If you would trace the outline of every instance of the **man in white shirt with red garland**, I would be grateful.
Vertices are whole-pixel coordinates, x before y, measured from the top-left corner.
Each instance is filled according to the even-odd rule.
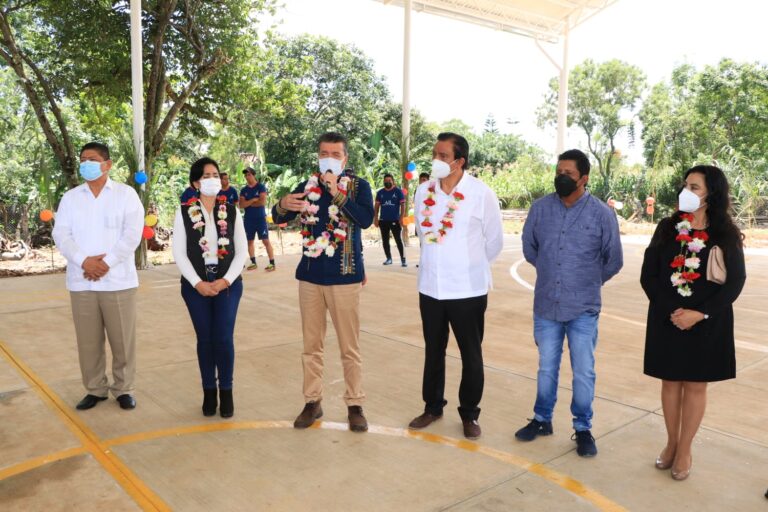
[[[420,185],[415,193],[414,210],[422,245],[418,277],[419,299],[425,342],[425,358],[422,393],[425,404],[424,413],[410,422],[409,429],[422,429],[441,418],[447,402],[444,398],[445,376],[445,356],[450,326],[461,352],[462,368],[458,411],[463,423],[464,437],[475,440],[482,435],[478,420],[484,383],[484,373],[481,347],[488,290],[491,286],[491,264],[503,248],[503,225],[497,197],[487,185],[464,171],[468,168],[469,145],[465,138],[455,133],[440,133],[433,149],[432,179]]]
[[[85,183],[65,193],[60,202],[53,231],[53,237],[58,248],[67,261],[66,282],[70,295],[83,383],[88,393],[77,405],[78,410],[89,409],[106,399],[110,390],[123,409],[133,409],[136,405],[134,397],[136,293],[139,284],[134,259],[134,252],[140,243],[144,222],[144,209],[136,191],[127,185],[113,181],[108,177],[112,164],[108,147],[102,143],[92,142],[83,146],[80,152],[80,173]],[[109,385],[106,373],[105,332],[111,347],[113,384]]]

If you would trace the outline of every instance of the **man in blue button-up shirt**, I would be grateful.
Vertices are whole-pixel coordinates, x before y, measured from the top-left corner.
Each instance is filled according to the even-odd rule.
[[[595,383],[594,361],[599,313],[601,308],[601,286],[622,269],[623,259],[617,217],[607,205],[586,191],[590,167],[588,157],[580,150],[569,150],[559,156],[555,181],[556,192],[533,202],[523,230],[523,248],[525,259],[536,268],[537,275],[534,300],[534,338],[539,351],[539,368],[537,378],[537,395],[532,422],[515,434],[519,440],[530,441],[539,435],[552,434],[552,415],[557,396],[558,378],[564,340],[567,334],[573,374],[573,396],[571,406],[578,455],[593,456],[598,452],[590,431]]]
[[[338,339],[346,386],[344,398],[348,408],[349,427],[352,431],[363,432],[367,430],[367,422],[361,409],[365,396],[361,384],[362,365],[359,347],[359,294],[365,273],[362,258],[362,230],[369,227],[373,220],[373,201],[370,185],[362,178],[346,176],[343,171],[348,159],[346,138],[336,132],[322,134],[318,142],[318,169],[309,180],[303,182],[291,193],[280,199],[271,212],[276,223],[288,222],[300,215],[302,224],[303,254],[296,271],[296,277],[299,282],[299,295],[304,347],[302,358],[304,376],[303,385],[305,407],[294,423],[294,428],[307,428],[322,416],[323,345],[326,329],[326,310],[330,313]]]

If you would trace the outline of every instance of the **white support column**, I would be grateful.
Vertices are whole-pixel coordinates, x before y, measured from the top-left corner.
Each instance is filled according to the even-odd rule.
[[[130,5],[131,60],[132,86],[133,130],[133,139],[138,167],[134,172],[144,169],[145,162],[144,147],[144,112],[143,89],[142,37],[141,32],[141,0],[131,0]],[[142,184],[142,189],[146,188]]]
[[[403,80],[402,115],[401,124],[402,130],[401,153],[401,182],[407,195],[409,182],[404,178],[407,171],[407,166],[410,160],[410,65],[412,0],[404,0],[404,38],[403,61]],[[408,226],[406,226],[401,235],[403,239],[404,245],[409,246]],[[405,200],[406,210],[405,212],[407,217],[409,204],[412,204],[412,198],[406,195]]]
[[[402,118],[401,122],[402,128],[402,171],[405,172],[407,164],[410,159],[410,61],[412,0],[404,0],[404,38],[403,71]]]
[[[568,102],[568,81],[569,77],[568,64],[568,50],[569,40],[570,20],[567,18],[563,36],[563,52],[562,63],[560,67],[558,102],[557,137],[556,150],[558,155],[562,153],[565,148],[567,124]]]

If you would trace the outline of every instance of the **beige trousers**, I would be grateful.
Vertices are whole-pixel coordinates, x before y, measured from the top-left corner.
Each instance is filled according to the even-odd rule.
[[[134,391],[135,361],[136,288],[112,292],[94,291],[70,292],[72,310],[77,340],[79,360],[83,383],[88,393],[96,396],[107,397],[110,390],[115,397]],[[112,354],[112,363],[113,385],[109,386],[106,371],[105,332],[109,342]]]
[[[315,401],[322,399],[323,383],[323,344],[326,332],[326,310],[329,312],[338,338],[346,388],[344,399],[348,406],[362,405],[365,397],[362,387],[362,363],[359,347],[359,295],[361,287],[360,283],[345,285],[317,285],[299,280],[299,294],[304,346],[302,357],[303,371],[303,391],[306,402]]]

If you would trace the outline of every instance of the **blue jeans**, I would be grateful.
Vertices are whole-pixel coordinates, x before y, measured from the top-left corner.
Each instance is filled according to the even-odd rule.
[[[587,312],[574,319],[566,322],[551,321],[534,314],[534,337],[539,353],[539,368],[537,376],[537,396],[534,408],[534,418],[539,421],[551,422],[557,397],[559,371],[563,350],[564,339],[567,334],[573,378],[573,396],[571,404],[571,412],[573,416],[573,426],[576,431],[591,430],[591,420],[593,416],[592,404],[595,390],[594,352],[597,340],[599,313]]]
[[[232,390],[234,360],[234,349],[233,332],[239,303],[243,290],[242,280],[238,279],[227,289],[212,297],[202,296],[187,280],[182,278],[181,293],[190,314],[197,338],[197,353],[203,389],[217,389],[217,372],[218,374],[218,389]],[[215,275],[210,280],[215,279]]]

